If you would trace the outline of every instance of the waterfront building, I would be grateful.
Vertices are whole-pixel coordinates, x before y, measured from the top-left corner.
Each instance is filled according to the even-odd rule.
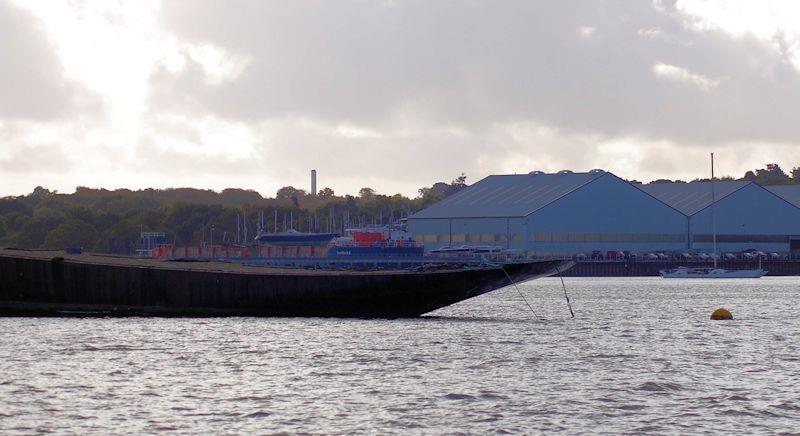
[[[409,226],[416,239],[430,249],[446,246],[499,246],[541,256],[556,255],[576,255],[613,257],[635,253],[709,253],[713,251],[713,235],[716,234],[718,253],[752,250],[768,253],[800,252],[800,187],[764,187],[749,181],[714,182],[714,207],[710,182],[641,184],[629,182],[601,169],[584,173],[562,172],[551,174],[536,172],[520,175],[496,175],[490,176],[410,217]]]
[[[409,218],[409,227],[416,239],[428,248],[468,245],[494,245],[542,256],[601,253],[605,256],[610,252],[653,250],[672,251],[686,249],[688,240],[686,217],[679,211],[613,174],[599,169],[583,173],[564,171],[554,174],[535,172],[519,175],[496,175],[490,176],[422,211]]]
[[[800,244],[800,208],[770,190],[750,181],[718,181],[713,184],[715,201],[712,208],[711,195],[712,187],[710,182],[652,184],[642,185],[642,189],[659,199],[682,211],[689,219],[690,239],[690,248],[700,252],[711,252],[713,248],[713,237],[716,232],[717,250],[721,252],[738,252],[748,250],[755,250],[767,253],[782,253],[789,252],[792,245]]]

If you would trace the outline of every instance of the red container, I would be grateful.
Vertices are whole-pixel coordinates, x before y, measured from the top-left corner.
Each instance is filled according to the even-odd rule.
[[[384,241],[387,239],[386,235],[382,232],[353,232],[353,237],[355,242],[360,243],[371,243]]]

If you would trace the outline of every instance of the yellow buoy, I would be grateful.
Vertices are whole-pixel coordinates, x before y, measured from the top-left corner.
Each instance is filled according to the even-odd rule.
[[[730,311],[724,308],[717,308],[712,314],[710,318],[712,320],[731,320],[734,318],[733,317]]]

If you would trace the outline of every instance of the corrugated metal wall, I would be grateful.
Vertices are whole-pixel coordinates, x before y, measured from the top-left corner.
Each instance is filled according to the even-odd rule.
[[[424,243],[428,249],[449,245],[490,245],[525,250],[539,255],[590,254],[594,251],[628,251],[640,253],[662,251],[680,251],[689,249],[710,252],[712,248],[710,208],[703,209],[690,217],[627,182],[608,173],[525,216],[494,217],[488,218],[410,218],[409,227],[417,240]],[[748,249],[784,253],[789,251],[791,239],[800,240],[800,209],[769,191],[755,184],[750,184],[719,200],[714,207],[719,252],[735,252]]]
[[[792,235],[800,235],[800,209],[774,194],[755,184],[751,184],[718,201],[713,208],[716,224],[716,230],[719,252],[735,252],[750,249],[754,249],[766,252],[789,252],[789,243]],[[690,222],[692,237],[692,248],[701,251],[712,251],[712,208],[706,208],[691,217]]]
[[[529,236],[528,249],[544,254],[567,254],[582,253],[589,254],[593,251],[669,251],[685,249],[687,245],[687,220],[685,215],[650,196],[637,188],[611,174],[607,174],[527,217]]]
[[[686,231],[687,221],[684,215],[611,174],[607,174],[525,217],[487,218],[455,218],[437,219],[413,218],[409,220],[410,229],[418,241],[425,243],[427,248],[436,248],[446,245],[493,245],[515,249],[523,249],[544,255],[614,250],[639,251],[645,249],[676,250],[686,248]]]

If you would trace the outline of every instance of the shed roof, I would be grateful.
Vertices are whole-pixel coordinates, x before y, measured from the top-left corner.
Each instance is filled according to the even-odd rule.
[[[712,204],[711,182],[693,182],[691,183],[652,183],[644,185],[636,185],[641,189],[654,197],[689,216],[695,214]],[[750,181],[718,181],[714,183],[714,193],[715,201],[719,201],[736,191],[751,183]]]
[[[797,207],[800,207],[800,185],[775,185],[773,186],[764,186],[764,188],[772,192],[787,201],[791,203]]]
[[[535,173],[519,175],[491,175],[463,190],[415,214],[411,219],[424,218],[477,218],[522,217],[551,203],[571,192],[607,174],[605,171],[595,171],[584,173],[563,172],[554,174]]]

